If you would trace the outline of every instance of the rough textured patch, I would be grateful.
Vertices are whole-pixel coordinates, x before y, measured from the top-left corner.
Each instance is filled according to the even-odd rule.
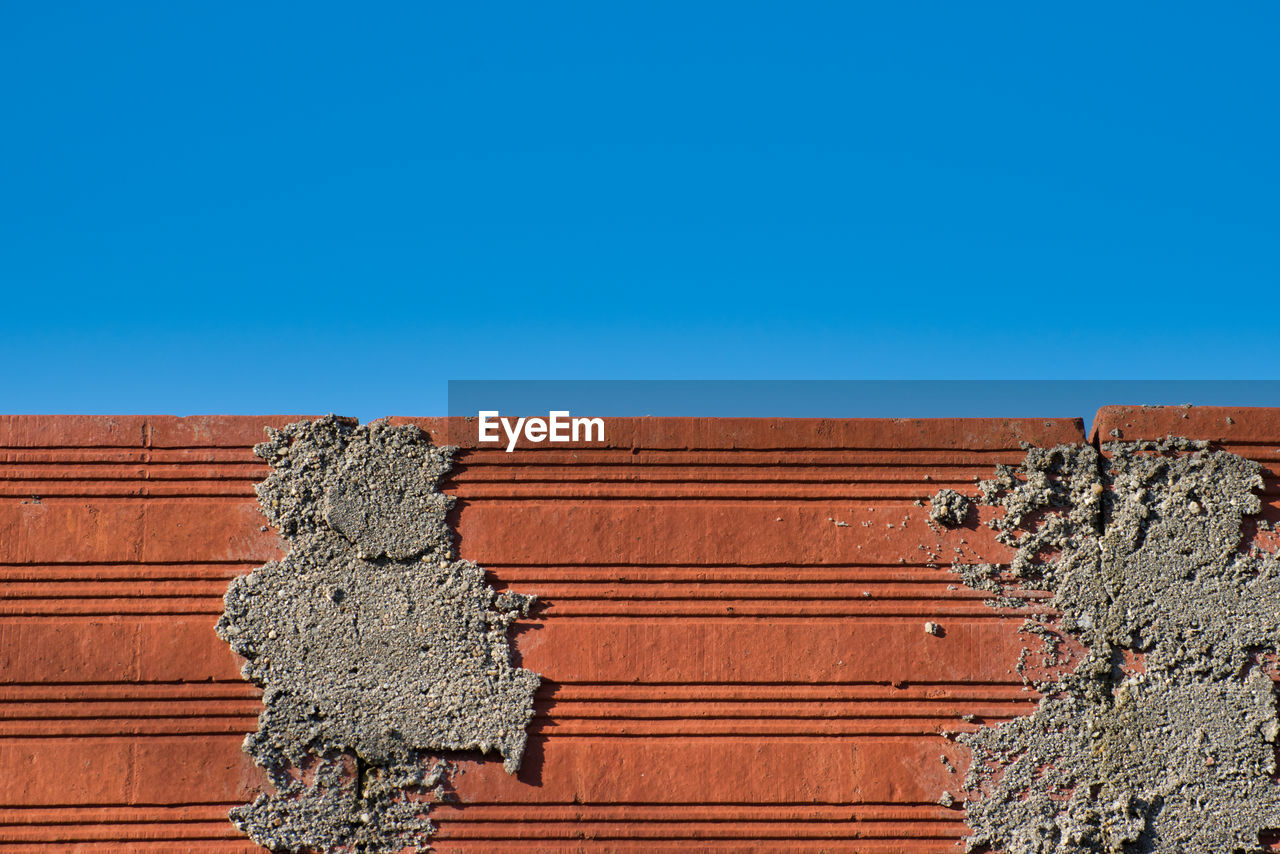
[[[423,756],[425,751],[475,750],[500,753],[509,773],[519,768],[539,676],[512,665],[506,630],[533,603],[531,597],[493,592],[477,565],[456,558],[446,516],[453,500],[437,491],[438,480],[449,470],[452,449],[433,447],[416,426],[363,425],[331,416],[313,423],[301,422],[274,433],[254,450],[273,465],[273,474],[257,488],[265,513],[290,540],[290,554],[231,582],[217,631],[246,659],[243,675],[265,689],[258,731],[246,737],[245,749],[270,775],[278,790],[233,813],[233,820],[260,843],[277,850],[392,851],[422,843],[431,831],[422,797],[441,781],[440,771]]]
[[[1106,445],[1109,460],[1088,447],[1031,448],[1021,469],[1002,468],[983,488],[984,500],[1007,511],[992,525],[1017,552],[1007,573],[985,565],[955,567],[969,586],[997,594],[992,605],[1020,604],[1023,589],[1051,590],[1059,619],[1034,621],[1028,626],[1044,638],[1045,663],[1065,666],[1057,641],[1068,637],[1089,649],[1066,675],[1035,680],[1045,697],[1033,715],[959,737],[975,754],[967,780],[970,851],[985,846],[1012,852],[1260,852],[1259,832],[1280,826],[1280,787],[1273,781],[1278,723],[1272,683],[1261,663],[1277,651],[1280,565],[1272,556],[1241,550],[1241,523],[1260,510],[1258,465],[1193,441]]]
[[[930,511],[930,516],[935,521],[948,526],[957,526],[963,524],[971,509],[971,503],[969,499],[957,491],[949,489],[943,489],[932,497]]]
[[[311,424],[301,422],[270,433],[270,440],[255,447],[255,452],[272,466],[272,474],[256,488],[263,510],[273,525],[289,538],[320,531],[335,531],[352,544],[361,557],[403,560],[426,554],[453,557],[453,536],[445,519],[454,499],[438,492],[438,482],[451,468],[454,448],[432,446],[418,428],[409,425],[393,427],[378,423],[361,428],[353,420],[330,417]]]

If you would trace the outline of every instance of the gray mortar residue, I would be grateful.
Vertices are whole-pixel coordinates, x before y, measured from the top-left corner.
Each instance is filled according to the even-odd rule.
[[[1049,590],[1058,618],[1035,618],[1027,625],[1043,639],[1046,664],[1060,663],[1054,639],[1066,634],[1088,649],[1073,670],[1034,682],[1045,695],[1034,714],[957,737],[974,755],[966,780],[970,851],[986,847],[1011,853],[1070,854],[1088,852],[1261,852],[1260,833],[1280,827],[1280,786],[1276,782],[1276,739],[1280,731],[1269,662],[1280,647],[1280,561],[1241,543],[1244,518],[1260,511],[1261,467],[1250,461],[1186,439],[1106,445],[1107,458],[1085,445],[1030,450],[1020,469],[1001,467],[993,480],[982,485],[984,501],[1006,510],[992,525],[999,539],[1017,549],[1007,571],[988,566],[955,566],[968,586],[996,594],[993,605],[1024,604],[1025,590]]]
[[[288,425],[254,449],[274,470],[257,489],[263,510],[290,542],[289,554],[231,582],[217,631],[246,661],[242,673],[265,690],[258,730],[245,738],[245,749],[268,774],[277,790],[233,811],[232,820],[260,844],[277,851],[396,851],[425,844],[433,829],[425,814],[430,794],[443,780],[443,768],[427,752],[474,750],[501,755],[510,774],[520,766],[539,676],[513,665],[506,632],[515,619],[528,613],[534,598],[491,590],[476,564],[457,558],[446,516],[453,499],[438,492],[438,481],[450,469],[452,448],[433,447],[419,428],[330,417]]]
[[[971,509],[971,503],[968,498],[955,490],[942,489],[932,497],[930,508],[930,517],[935,521],[950,527],[958,526],[963,524]]]

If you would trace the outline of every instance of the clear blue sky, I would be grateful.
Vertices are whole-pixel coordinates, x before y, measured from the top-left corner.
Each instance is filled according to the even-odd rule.
[[[1280,156],[1280,7],[1273,3],[1200,4],[714,3],[579,4],[81,3],[7,3],[0,22],[0,277],[0,412],[341,412],[363,416],[443,413],[447,378],[1280,378]]]

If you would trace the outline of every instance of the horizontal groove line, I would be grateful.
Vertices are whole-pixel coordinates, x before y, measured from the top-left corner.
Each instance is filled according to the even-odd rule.
[[[714,819],[690,819],[679,817],[651,817],[634,815],[629,817],[610,819],[591,818],[587,819],[546,818],[530,815],[501,819],[467,817],[465,811],[456,814],[438,815],[433,812],[431,817],[452,824],[481,825],[487,824],[566,823],[578,822],[605,825],[614,823],[624,826],[639,823],[656,825],[669,824],[683,824],[706,827],[739,824],[775,824],[783,822],[799,824],[824,825],[848,828],[852,822],[860,826],[879,824],[895,824],[908,825],[916,823],[965,825],[965,818],[924,817],[901,819],[850,818],[846,819],[813,817],[797,815],[784,818],[754,818],[746,816],[732,816]]]
[[[942,464],[913,466],[889,463],[827,465],[774,463],[768,464],[639,464],[616,466],[587,463],[540,467],[535,473],[531,467],[515,466],[506,471],[490,467],[458,467],[442,482],[445,489],[486,485],[659,484],[669,485],[715,483],[814,485],[860,485],[964,484],[973,488],[975,476],[981,478],[990,471],[990,466]],[[121,463],[119,468],[136,467],[146,464]],[[3,470],[6,464],[0,462],[0,479],[4,479]],[[213,468],[216,463],[191,464]],[[886,471],[903,472],[901,476],[889,475]]]
[[[629,450],[603,449],[579,452],[550,449],[561,453],[559,459],[528,460],[522,451],[497,455],[467,451],[457,454],[450,476],[473,469],[578,468],[615,468],[619,470],[642,470],[648,468],[730,468],[753,469],[794,468],[825,468],[990,469],[993,463],[991,456],[1001,456],[1014,463],[1025,457],[1025,451],[958,449],[937,452],[926,449],[840,449],[818,448],[785,450],[740,448],[691,450],[643,449],[636,455]],[[0,466],[178,466],[187,465],[267,467],[267,463],[247,449],[226,447],[222,448],[155,449],[129,448],[30,449],[21,451],[0,446]],[[95,452],[116,455],[116,459],[91,455]],[[852,453],[856,458],[839,458]]]
[[[868,598],[860,596],[864,589],[890,585],[921,587],[944,587],[938,594],[938,598],[954,601],[966,596],[991,598],[991,593],[965,587],[961,581],[953,576],[940,577],[853,577],[849,576],[807,579],[797,579],[793,576],[778,575],[759,578],[694,577],[674,578],[645,578],[641,577],[619,578],[606,577],[582,578],[567,578],[551,576],[519,576],[495,577],[491,582],[501,590],[512,586],[524,591],[533,586],[540,587],[578,585],[600,587],[604,586],[677,585],[713,588],[698,598],[713,594],[715,587],[723,585],[746,586],[785,586],[797,588],[796,593],[786,598],[813,598],[806,592],[805,587],[840,585],[852,588],[851,598]],[[49,578],[47,583],[59,583],[81,579]],[[193,578],[192,581],[207,581],[216,579]],[[186,579],[157,579],[153,580],[182,581]],[[945,590],[947,585],[955,585],[955,590]],[[554,598],[549,594],[543,593],[540,598]],[[557,598],[566,598],[565,594],[557,594]],[[834,593],[829,598],[842,598]]]
[[[610,496],[600,495],[559,495],[551,494],[516,496],[468,496],[458,499],[465,502],[483,502],[490,505],[517,504],[541,501],[552,502],[571,499],[580,504],[591,502],[609,504],[630,502],[646,504],[657,503],[679,503],[683,505],[708,506],[724,505],[733,502],[744,504],[772,504],[780,506],[798,503],[812,504],[842,502],[857,504],[875,503],[882,505],[893,503],[905,508],[923,509],[911,504],[912,498],[929,498],[927,492],[902,495],[879,494],[855,495],[839,494],[817,495],[742,495],[734,494],[710,496],[703,495],[673,496],[636,494]],[[928,527],[922,522],[921,527]]]
[[[611,563],[585,562],[577,564],[532,562],[526,563],[502,562],[481,562],[483,567],[490,572],[499,573],[506,569],[556,569],[560,568],[577,569],[626,570],[645,569],[688,569],[692,570],[749,569],[820,569],[824,570],[847,569],[944,569],[928,562],[910,562],[900,563],[896,560],[883,563],[868,562],[794,563],[765,562],[761,563],[718,563],[712,564],[663,562],[659,563]],[[997,567],[1008,568],[1009,564],[996,561],[983,561]]]
[[[792,581],[785,579],[730,580],[721,578],[701,579],[578,579],[515,577],[493,580],[497,590],[514,588],[522,592],[536,592],[540,600],[548,603],[633,601],[638,602],[683,601],[766,602],[809,601],[880,603],[894,601],[956,604],[986,601],[997,594],[967,587],[957,578],[858,578],[835,581]],[[193,601],[221,599],[229,582],[240,575],[234,571],[209,575],[106,578],[64,577],[0,578],[0,601],[143,600],[187,599]],[[1029,601],[1050,601],[1051,591],[1007,591]],[[770,588],[793,587],[785,592]],[[839,586],[845,590],[821,589]],[[155,585],[172,585],[169,590]]]
[[[125,483],[158,484],[220,482],[247,482],[252,483],[263,480],[268,470],[264,465],[261,471],[209,472],[196,475],[165,471],[146,471],[148,464],[128,465],[116,464],[121,468],[145,469],[141,471],[129,471],[109,472],[100,471],[86,472],[69,471],[61,472],[6,472],[5,468],[17,468],[0,462],[0,484],[36,482],[47,483]],[[215,468],[213,464],[191,464],[186,468]],[[889,484],[903,481],[884,481]]]
[[[169,842],[224,842],[244,842],[244,835],[229,822],[226,828],[220,832],[213,827],[202,828],[201,834],[163,835],[153,833],[144,835],[122,836],[104,832],[92,835],[82,829],[78,834],[71,832],[54,840],[33,840],[27,835],[0,835],[0,850],[16,844],[29,845],[42,841],[57,842],[61,846],[69,845],[116,844],[120,842],[134,842],[160,845]],[[518,836],[503,836],[499,841],[516,840]],[[141,832],[144,827],[137,827]]]
[[[209,832],[198,834],[177,836],[161,835],[137,835],[131,836],[71,834],[46,842],[56,842],[61,846],[70,845],[117,844],[121,842],[128,842],[138,844],[167,844],[171,842],[190,843],[222,843],[241,842],[246,839],[243,834],[228,823],[227,829],[222,835]],[[30,846],[33,841],[16,836],[8,840],[0,835],[0,851],[16,844]],[[514,841],[520,837],[508,836],[494,841]],[[28,846],[25,851],[31,852]]]
[[[810,696],[789,695],[749,697],[694,696],[682,697],[609,695],[605,693],[583,697],[559,696],[556,692],[563,689],[552,688],[535,694],[537,705],[552,704],[559,714],[576,706],[602,707],[601,712],[626,713],[626,707],[670,706],[675,707],[724,706],[754,708],[766,713],[774,706],[883,706],[901,705],[911,707],[953,706],[958,704],[1017,705],[1037,700],[1033,694],[1017,694],[1002,696],[968,693],[960,695],[924,696],[905,694],[903,689],[891,689],[892,693],[851,696],[816,695]],[[64,706],[116,705],[133,704],[144,707],[158,707],[155,713],[140,711],[136,714],[113,714],[108,717],[207,717],[243,716],[244,710],[182,714],[158,711],[165,705],[218,704],[256,704],[261,696],[256,687],[246,683],[254,692],[219,695],[196,693],[188,695],[148,697],[126,692],[118,696],[35,697],[10,696],[0,685],[0,716],[6,705],[47,706],[52,713]],[[25,708],[22,715],[3,716],[4,720],[41,719],[48,716],[28,715]]]
[[[699,464],[607,466],[587,463],[545,466],[535,473],[528,467],[511,467],[510,472],[489,468],[458,468],[449,473],[441,486],[447,490],[461,487],[563,485],[639,485],[760,484],[865,486],[876,485],[962,484],[972,487],[990,467],[951,465],[911,466],[888,463],[855,465],[770,464],[703,465]],[[264,479],[270,468],[264,463],[195,460],[187,461],[0,461],[0,482],[47,481],[184,481]],[[904,472],[900,477],[885,472]],[[856,474],[874,469],[874,474]]]
[[[690,617],[714,618],[721,621],[783,619],[802,621],[816,621],[843,618],[864,618],[870,620],[914,620],[921,617],[935,616],[972,623],[986,623],[1025,619],[1033,611],[1025,610],[1003,612],[987,608],[988,613],[977,610],[971,613],[954,614],[925,610],[897,610],[863,613],[838,612],[814,613],[780,612],[758,613],[748,612],[727,614],[722,611],[709,610],[683,613],[637,613],[617,612],[548,615],[547,619],[588,621],[597,620],[603,623],[636,622],[655,620],[686,620]],[[519,620],[517,625],[537,625],[536,620]]]
[[[758,691],[839,689],[852,690],[892,689],[897,692],[905,691],[958,690],[968,691],[980,688],[1023,689],[1024,683],[1017,679],[1002,680],[908,681],[901,683],[904,687],[895,687],[898,683],[886,681],[806,681],[789,682],[777,680],[752,682],[732,681],[701,681],[659,682],[544,680],[547,691],[590,691],[605,689],[623,689],[633,691],[714,689],[736,691]],[[226,680],[172,681],[0,682],[0,693],[17,690],[44,691],[75,689],[107,689],[154,690],[179,689],[260,690],[247,680]]]
[[[894,834],[879,836],[856,834],[845,836],[774,834],[703,836],[656,835],[639,837],[617,834],[593,834],[589,836],[570,830],[556,835],[532,836],[513,833],[504,835],[488,835],[471,838],[457,838],[443,833],[434,837],[435,845],[484,844],[488,851],[491,844],[516,843],[525,846],[552,843],[569,843],[573,852],[585,851],[581,846],[594,844],[615,845],[620,842],[653,844],[698,843],[698,851],[709,851],[706,846],[722,844],[735,845],[760,842],[792,843],[821,842],[828,845],[846,842],[859,843],[891,843],[895,844],[959,842],[959,837],[951,834],[904,835]],[[64,839],[52,840],[62,845],[104,845],[128,842],[138,845],[158,845],[178,842],[187,844],[245,842],[244,835],[230,826],[227,835],[219,836],[205,834],[179,837],[141,836],[123,838],[83,835],[70,835]],[[21,838],[7,839],[0,838],[0,850],[22,850],[30,854],[30,841]],[[895,848],[890,850],[902,853],[910,849]],[[24,845],[23,849],[12,849],[10,845]]]
[[[70,733],[32,733],[0,735],[0,742],[9,741],[55,741],[59,740],[74,741],[88,738],[97,739],[122,739],[137,740],[143,738],[167,737],[188,739],[218,737],[241,737],[250,730],[240,729],[213,729],[209,728],[174,731],[146,732],[97,731]]]
[[[61,450],[41,450],[18,452],[10,448],[0,447],[0,466],[25,467],[57,466],[74,467],[131,466],[135,467],[158,466],[253,466],[267,469],[268,464],[251,452],[230,448],[201,451],[195,454],[183,449],[131,449],[85,448],[73,451]]]
[[[717,602],[731,604],[812,602],[817,603],[847,603],[851,601],[866,605],[885,603],[935,603],[956,607],[969,604],[978,605],[996,595],[988,592],[963,589],[955,591],[939,591],[937,595],[927,595],[886,592],[862,595],[863,591],[851,591],[847,593],[774,595],[750,595],[745,591],[719,596],[715,590],[708,590],[703,596],[688,592],[674,595],[655,590],[652,594],[618,592],[611,594],[587,591],[539,593],[539,601],[553,610],[558,603],[670,602],[674,603]],[[203,605],[211,599],[221,603],[225,590],[203,592],[129,591],[79,592],[4,592],[4,582],[0,580],[0,602],[59,602],[128,600],[133,599],[152,601],[181,600]],[[1051,594],[1023,592],[1021,596],[1031,599],[1048,599]],[[77,582],[56,581],[47,584],[69,584]],[[871,582],[863,582],[859,587],[876,586]],[[195,584],[210,580],[194,580],[186,583]]]
[[[746,801],[632,801],[612,800],[605,802],[557,801],[543,801],[514,804],[508,801],[469,800],[464,803],[438,803],[435,808],[451,810],[469,810],[498,809],[526,811],[567,808],[582,810],[646,807],[664,809],[725,809],[806,810],[815,809],[869,810],[873,809],[894,810],[928,809],[941,811],[946,809],[931,801],[806,801],[791,803],[766,803]],[[175,803],[147,802],[111,802],[89,805],[78,803],[0,806],[0,814],[9,811],[90,810],[132,810],[210,808],[242,806],[243,801],[204,801]]]
[[[142,561],[138,560],[120,561],[69,561],[57,562],[43,561],[18,563],[0,560],[0,570],[33,567],[73,567],[86,568],[105,567],[116,568],[139,567],[170,567],[207,566],[255,568],[262,565],[263,561],[234,560],[236,559],[222,560],[214,558],[185,561]]]
[[[90,444],[12,445],[0,444],[0,451],[24,452],[35,451],[57,451],[86,452],[96,450],[108,450],[128,452],[208,451],[243,451],[251,454],[253,445],[230,444],[205,444],[157,445],[141,443],[121,444],[108,443],[104,444]],[[264,432],[263,441],[267,438]]]
[[[210,679],[196,681],[168,680],[136,681],[101,680],[83,681],[0,681],[0,690],[16,689],[91,688],[127,686],[137,688],[158,688],[217,686],[221,687],[232,686],[242,686],[252,684],[240,679]]]
[[[1007,701],[952,701],[955,708],[932,711],[922,709],[878,710],[874,713],[859,713],[850,709],[824,712],[773,714],[747,709],[738,714],[655,713],[644,715],[627,712],[602,710],[594,714],[573,713],[559,710],[534,709],[534,718],[554,723],[564,721],[587,722],[593,721],[641,723],[648,722],[738,722],[799,723],[809,721],[829,721],[890,722],[899,720],[922,721],[949,721],[961,718],[966,712],[960,707],[966,704],[1012,706],[994,714],[975,715],[987,719],[1018,716],[1020,707],[1037,705],[1035,700]],[[184,714],[145,713],[100,715],[92,717],[58,715],[53,713],[41,716],[26,714],[19,716],[0,715],[0,729],[13,724],[31,724],[43,722],[99,724],[140,721],[197,721],[213,723],[256,721],[259,714],[255,711],[208,712]]]
[[[639,446],[573,447],[567,448],[538,443],[518,446],[510,455],[504,448],[496,446],[483,448],[472,447],[460,448],[462,459],[491,458],[501,461],[519,454],[616,454],[625,458],[637,449],[642,453],[686,454],[783,453],[803,454],[856,452],[906,454],[942,453],[947,454],[1008,455],[1020,458],[1025,456],[1025,449],[1015,445],[1004,447],[947,447],[935,445],[888,446],[848,445],[773,445],[765,447],[744,446],[726,447],[704,446]]]
[[[684,564],[671,562],[655,563],[609,563],[585,562],[576,564],[531,562],[527,563],[487,562],[480,560],[484,568],[496,574],[508,569],[635,570],[639,569],[702,570],[762,570],[766,569],[789,570],[886,569],[908,569],[949,571],[949,567],[926,562],[908,562],[812,563],[808,562],[786,563],[773,562],[751,563]],[[216,566],[255,568],[262,565],[263,560],[238,560],[200,559],[187,561],[70,561],[60,562],[40,561],[24,562],[0,561],[0,570],[33,567],[70,567],[89,568]],[[1009,564],[993,561],[983,561],[998,567],[1007,568]]]
[[[0,715],[0,728],[7,724],[32,723],[44,721],[53,722],[107,723],[117,721],[205,721],[222,723],[257,718],[257,711],[235,711],[219,712],[215,711],[193,712],[188,714],[170,713],[150,713],[143,711],[125,714],[117,713],[92,717],[68,716],[53,714],[42,716],[28,715],[12,716]]]
[[[843,682],[823,681],[786,682],[780,681],[756,682],[725,681],[719,682],[695,681],[673,682],[591,681],[575,681],[567,680],[551,682],[558,688],[589,689],[612,688],[635,689],[678,689],[707,688],[756,690],[785,688],[804,689],[836,688],[841,689],[872,689],[919,690],[992,688],[1024,689],[1024,682],[1019,679],[999,680],[976,680],[937,681],[900,680],[852,680]]]
[[[931,478],[927,480],[884,478],[850,479],[813,479],[786,477],[779,473],[778,477],[749,479],[743,478],[730,478],[720,479],[692,476],[680,479],[636,478],[614,479],[592,478],[573,479],[533,478],[477,480],[461,480],[444,486],[444,491],[453,492],[464,489],[479,492],[502,489],[535,491],[537,487],[560,487],[561,493],[571,493],[576,488],[602,490],[612,488],[647,487],[657,491],[684,488],[718,487],[727,492],[732,486],[751,487],[784,487],[786,492],[840,488],[847,491],[885,487],[907,490],[921,488],[934,491],[939,487],[960,486],[970,488],[974,486],[972,479],[958,478]],[[221,478],[191,478],[192,481],[217,480]],[[0,482],[7,479],[0,476]]]
[[[85,493],[40,494],[39,501],[32,504],[55,504],[64,502],[92,500],[123,501],[148,501],[161,500],[174,502],[185,501],[206,501],[217,500],[221,503],[229,504],[246,503],[254,497],[250,494],[202,493],[180,493],[157,495],[140,494],[131,492],[115,494]],[[28,493],[17,493],[5,494],[0,491],[0,497],[11,498],[29,498]]]
[[[548,738],[552,735],[562,741],[605,741],[645,739],[677,739],[719,742],[731,742],[768,737],[772,743],[811,742],[845,743],[851,740],[886,739],[916,739],[925,738],[946,741],[942,731],[912,729],[856,733],[763,732],[713,732],[675,731],[648,733],[544,733]],[[71,741],[88,738],[105,739],[130,739],[162,737],[188,738],[222,737],[240,737],[249,730],[192,730],[188,731],[143,734],[112,731],[86,733],[40,733],[0,736],[0,741]],[[979,727],[975,724],[948,728],[946,732],[965,732],[975,730]],[[1007,719],[987,718],[987,723],[1000,723]]]
[[[783,815],[800,820],[809,816],[835,821],[854,813],[862,813],[877,821],[916,820],[933,820],[942,816],[955,816],[950,810],[933,802],[837,802],[809,801],[794,803],[711,801],[675,801],[669,802],[635,801],[579,802],[555,801],[515,804],[503,801],[481,801],[461,803],[440,803],[432,807],[454,818],[470,815],[495,813],[498,818],[518,818],[543,812],[558,811],[563,814],[581,817],[614,814],[625,820],[645,809],[665,814],[680,811],[693,814],[712,812],[735,817],[751,814]],[[914,812],[929,814],[919,817],[905,815]],[[814,816],[821,811],[825,816]]]
[[[616,495],[534,494],[517,496],[509,495],[471,495],[459,497],[460,501],[473,504],[482,503],[489,505],[525,504],[535,502],[562,502],[570,499],[580,504],[596,503],[604,505],[632,502],[643,505],[673,503],[698,506],[722,506],[730,503],[771,505],[838,503],[894,505],[905,508],[922,509],[912,504],[912,499],[928,499],[931,489],[916,493],[851,495],[847,494],[791,495],[766,494],[682,495],[620,494]],[[85,492],[38,493],[39,503],[46,504],[90,500],[115,501],[171,501],[220,500],[224,503],[255,503],[255,495],[250,491],[232,493],[224,492],[168,492],[151,495],[134,491],[104,492]],[[31,498],[30,491],[12,491],[7,493],[0,490],[0,498]]]
[[[1006,712],[1039,702],[1037,697],[920,697],[896,698],[890,695],[860,698],[751,698],[747,699],[697,698],[674,699],[638,698],[564,699],[542,694],[535,699],[535,716],[558,720],[755,720],[939,718],[952,718],[976,707],[997,707]],[[116,698],[27,699],[0,699],[0,721],[12,723],[55,720],[70,721],[142,720],[225,720],[257,717],[261,696],[211,697],[203,694],[188,697],[154,698],[124,696]],[[131,710],[113,710],[108,714],[90,704],[138,707]],[[165,710],[164,706],[199,705],[189,711]],[[210,709],[220,703],[236,706],[225,710]],[[15,715],[4,706],[22,706]],[[703,707],[716,709],[715,713],[698,711]],[[80,714],[69,713],[79,708]]]
[[[227,821],[227,817],[199,816],[157,816],[148,818],[93,819],[89,818],[78,819],[74,818],[37,820],[11,821],[0,818],[0,827],[27,827],[31,828],[44,827],[54,828],[71,827],[145,827],[159,825],[216,825],[220,826]],[[5,811],[5,807],[0,806],[0,812]]]
[[[1012,436],[1008,436],[1009,445],[971,445],[905,444],[892,435],[884,445],[840,444],[817,444],[819,439],[802,438],[805,444],[689,444],[677,444],[681,439],[641,437],[619,444],[527,442],[517,445],[513,452],[507,452],[505,443],[497,442],[459,446],[460,452],[468,458],[476,457],[497,459],[518,458],[524,455],[584,455],[615,454],[625,459],[640,453],[698,454],[707,453],[809,453],[880,452],[903,454],[934,453],[964,453],[978,455],[1025,455],[1025,450]],[[786,439],[790,437],[776,435],[773,439]],[[672,444],[653,444],[668,441]],[[715,418],[711,421],[731,420]],[[640,445],[639,440],[649,444]]]
[[[754,612],[750,611],[732,612],[706,610],[677,613],[660,613],[638,614],[626,612],[608,612],[555,615],[547,619],[583,621],[596,620],[603,623],[685,620],[692,618],[713,618],[723,620],[757,620],[784,619],[814,621],[857,618],[892,620],[913,620],[924,617],[935,617],[988,623],[1014,619],[1025,619],[1032,611],[984,614],[966,612],[959,614],[929,610],[862,613],[841,612],[805,613],[785,611]],[[29,619],[56,617],[67,619],[122,617],[176,618],[180,617],[219,616],[223,610],[192,610],[167,611],[85,610],[70,614],[54,611],[0,611],[0,620]],[[520,621],[525,625],[537,625],[530,621]]]
[[[439,817],[432,810],[428,815],[440,821],[470,826],[524,824],[590,823],[603,825],[616,824],[625,827],[631,824],[666,825],[675,824],[692,825],[696,827],[713,827],[738,824],[777,824],[783,822],[790,824],[825,825],[847,828],[854,822],[859,826],[882,824],[908,825],[915,823],[964,825],[964,818],[872,819],[863,818],[847,819],[831,819],[797,816],[784,819],[758,819],[747,817],[729,817],[721,819],[691,819],[634,816],[630,818],[608,819],[564,819],[529,816],[506,819],[470,818],[462,813]],[[220,825],[228,820],[224,818],[167,818],[105,821],[81,820],[22,822],[7,822],[0,819],[0,827],[57,828],[98,827],[102,828],[127,827],[147,827],[159,824]],[[229,827],[228,832],[235,833],[234,829]]]
[[[636,688],[677,688],[681,689],[698,687],[759,688],[793,687],[802,688],[837,687],[848,688],[882,688],[896,683],[885,680],[811,681],[788,682],[774,680],[768,681],[697,681],[661,682],[556,680],[549,683],[560,687],[585,688],[613,687]],[[251,684],[241,679],[212,680],[194,681],[172,680],[132,681],[98,680],[89,681],[39,682],[10,681],[0,682],[0,689],[27,688],[129,686],[140,687],[239,686]],[[948,681],[906,680],[901,683],[913,689],[943,688],[1002,687],[1021,687],[1024,683],[1017,679],[1004,680],[960,680]]]
[[[842,842],[888,842],[901,843],[959,841],[959,836],[945,833],[934,833],[906,836],[897,833],[877,836],[858,833],[856,828],[850,828],[850,834],[843,836],[814,835],[801,833],[792,834],[781,831],[771,834],[699,836],[660,835],[638,836],[596,833],[584,838],[580,832],[568,830],[561,834],[536,837],[516,834],[504,835],[488,835],[471,839],[458,839],[442,834],[435,837],[440,843],[469,842],[519,842],[525,844],[544,842],[572,842],[576,852],[582,843],[632,841],[646,843],[666,843],[695,842],[701,845],[725,843],[792,842],[822,841],[828,844]]]

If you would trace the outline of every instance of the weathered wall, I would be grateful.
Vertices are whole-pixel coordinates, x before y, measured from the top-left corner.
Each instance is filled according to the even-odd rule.
[[[1010,554],[977,519],[950,531],[928,525],[928,498],[945,486],[967,493],[999,463],[1020,463],[1022,442],[1043,445],[1084,441],[1078,420],[960,420],[612,419],[606,447],[543,446],[510,454],[464,447],[446,490],[460,499],[454,517],[461,555],[486,567],[495,586],[540,595],[545,609],[515,632],[521,664],[545,677],[523,767],[509,778],[497,762],[466,761],[456,786],[462,805],[437,808],[439,851],[738,851],[751,839],[783,851],[951,851],[965,832],[962,809],[938,806],[940,793],[960,787],[941,755],[963,773],[965,750],[938,735],[1027,712],[1035,700],[1012,670],[1022,646],[1017,619],[995,613],[947,571],[953,562],[999,562]],[[213,631],[228,579],[281,554],[281,544],[256,508],[252,486],[268,473],[250,447],[287,418],[59,418],[0,418],[0,850],[81,841],[80,850],[253,851],[225,819],[227,809],[250,798],[261,778],[239,749],[260,708],[255,688],[239,679],[236,658]],[[1275,519],[1280,411],[1108,409],[1098,419],[1098,432],[1130,439],[1175,434],[1209,438],[1269,466],[1267,513]],[[467,426],[440,419],[412,419],[444,442],[470,438]]]

